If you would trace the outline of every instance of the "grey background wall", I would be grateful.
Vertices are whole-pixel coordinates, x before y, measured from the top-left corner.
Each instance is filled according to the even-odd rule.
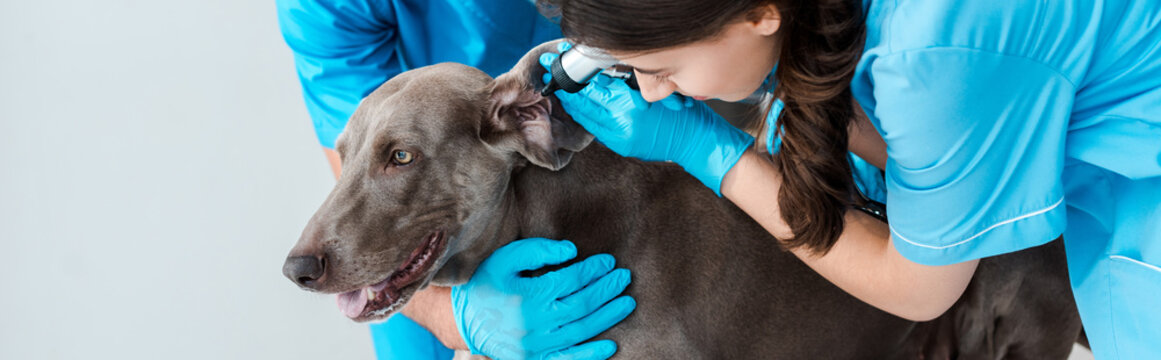
[[[374,357],[366,327],[342,318],[331,297],[302,292],[280,274],[282,260],[310,216],[334,183],[314,136],[300,94],[290,52],[280,38],[273,0],[133,1],[26,1],[4,0],[0,4],[0,278],[0,359],[364,359]]]
[[[32,1],[2,0],[0,8],[0,359],[367,359],[373,357],[367,327],[342,318],[331,297],[301,292],[280,275],[281,262],[311,214],[334,183],[310,126],[293,69],[292,55],[280,39],[273,0],[178,0]]]

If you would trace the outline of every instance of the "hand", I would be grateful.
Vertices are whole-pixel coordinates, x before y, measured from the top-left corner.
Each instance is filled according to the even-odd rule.
[[[720,196],[721,181],[725,174],[736,164],[743,153],[754,141],[753,137],[732,126],[703,103],[690,100],[675,94],[658,102],[664,106],[656,106],[644,100],[639,91],[631,89],[623,80],[615,80],[600,74],[578,93],[572,94],[558,90],[555,94],[571,117],[608,147],[619,154],[652,161],[671,161],[677,163]],[[545,53],[539,59],[542,65],[548,67],[559,54]]]
[[[626,269],[613,270],[614,258],[607,254],[595,255],[567,267],[536,277],[523,277],[518,274],[522,271],[538,269],[547,265],[562,263],[576,257],[577,251],[572,242],[533,238],[517,241],[500,248],[481,264],[467,284],[451,288],[451,301],[458,328],[471,353],[485,355],[497,360],[520,359],[607,359],[616,352],[616,344],[610,340],[600,340],[578,345],[604,331],[624,319],[637,305],[629,296],[616,297],[630,284],[630,272]]]

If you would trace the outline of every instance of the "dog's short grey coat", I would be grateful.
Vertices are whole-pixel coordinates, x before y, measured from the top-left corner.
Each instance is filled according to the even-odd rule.
[[[555,45],[549,42],[533,50],[511,72],[494,80],[476,69],[456,64],[441,64],[409,71],[388,81],[364,100],[337,143],[344,167],[338,184],[308,225],[290,257],[326,256],[326,274],[308,288],[324,292],[348,291],[384,280],[434,230],[448,233],[449,245],[425,279],[403,289],[404,302],[417,289],[429,285],[447,286],[464,283],[484,257],[507,242],[530,236],[574,240],[583,256],[609,252],[634,275],[628,292],[638,301],[638,309],[623,322],[599,336],[618,341],[618,359],[705,359],[1066,358],[1080,327],[1068,283],[1061,242],[983,260],[964,296],[949,312],[934,321],[918,324],[892,316],[853,298],[808,268],[731,202],[719,198],[676,165],[643,162],[618,156],[597,143],[562,111],[555,98],[541,98],[535,91],[543,71],[535,59]],[[416,161],[406,166],[389,166],[391,152],[402,149],[416,154]]]

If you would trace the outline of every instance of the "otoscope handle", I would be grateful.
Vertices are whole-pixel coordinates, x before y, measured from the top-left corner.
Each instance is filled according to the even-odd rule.
[[[553,61],[550,67],[551,80],[542,92],[545,96],[558,89],[573,93],[581,90],[593,76],[605,69],[619,63],[616,59],[602,50],[581,45],[577,45],[565,51]]]

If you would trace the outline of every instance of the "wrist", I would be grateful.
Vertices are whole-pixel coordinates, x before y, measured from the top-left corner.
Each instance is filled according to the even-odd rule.
[[[717,119],[721,128],[709,133],[717,136],[710,135],[704,141],[706,145],[701,147],[700,154],[695,155],[698,160],[691,167],[683,163],[683,168],[720,196],[722,196],[722,184],[726,176],[738,163],[746,152],[753,144],[754,138],[748,134],[726,123],[722,119]]]
[[[776,166],[767,155],[754,150],[748,150],[737,163],[723,178],[722,187],[722,194],[740,208],[756,220],[772,235],[778,239],[792,239],[794,235],[782,216],[778,195],[781,189],[782,177]]]
[[[457,327],[454,317],[451,303],[450,288],[446,287],[430,286],[428,288],[416,292],[401,312],[431,332],[445,346],[454,350],[469,350]]]
[[[470,353],[474,355],[482,354],[479,349],[473,346],[470,342],[470,331],[465,322],[465,318],[462,312],[466,305],[467,297],[463,286],[454,286],[450,288],[450,301],[452,308],[452,316],[457,335],[464,345],[462,350],[466,350]]]

